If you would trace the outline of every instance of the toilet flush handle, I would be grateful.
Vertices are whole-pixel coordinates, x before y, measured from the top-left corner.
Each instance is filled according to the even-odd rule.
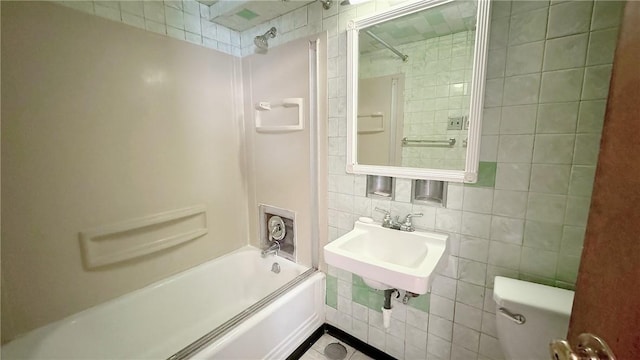
[[[523,315],[519,314],[515,314],[503,307],[501,307],[498,309],[501,314],[517,324],[520,325],[524,324],[526,322],[526,318]]]

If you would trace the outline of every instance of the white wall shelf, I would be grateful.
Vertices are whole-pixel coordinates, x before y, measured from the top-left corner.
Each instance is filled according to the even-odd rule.
[[[197,205],[192,207],[165,212],[82,231],[79,235],[83,257],[86,268],[91,269],[116,263],[147,255],[194,240],[208,233],[205,205]]]
[[[268,133],[271,132],[285,132],[300,131],[304,129],[304,111],[303,98],[285,98],[279,103],[273,103],[266,101],[262,101],[257,103],[254,111],[256,131]],[[264,112],[276,111],[280,108],[289,108],[292,107],[298,107],[297,118],[297,123],[290,125],[270,125],[265,122],[262,116]]]

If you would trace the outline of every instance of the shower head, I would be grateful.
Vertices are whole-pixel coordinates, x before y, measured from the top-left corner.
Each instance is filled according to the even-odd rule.
[[[262,35],[256,36],[254,39],[254,44],[259,48],[264,50],[268,49],[268,39],[271,38],[275,38],[277,31],[278,30],[274,26]]]

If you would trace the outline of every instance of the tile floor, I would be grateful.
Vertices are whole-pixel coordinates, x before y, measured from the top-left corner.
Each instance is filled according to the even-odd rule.
[[[347,351],[347,355],[344,360],[373,360],[373,359],[360,352],[356,350],[352,347],[337,339],[328,334],[325,334],[317,340],[308,351],[304,353],[300,359],[301,360],[328,360],[330,359],[324,355],[324,348],[329,344],[334,342],[338,342],[342,344],[346,347]]]

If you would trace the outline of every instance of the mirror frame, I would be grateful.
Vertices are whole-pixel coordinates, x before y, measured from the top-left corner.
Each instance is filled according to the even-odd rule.
[[[485,81],[488,46],[490,7],[490,0],[478,0],[475,44],[473,58],[473,70],[471,83],[469,123],[467,149],[464,170],[455,170],[357,164],[357,126],[359,46],[358,39],[360,29],[364,28],[420,11],[453,2],[453,0],[420,0],[409,4],[395,7],[378,14],[352,20],[347,24],[347,164],[346,169],[347,173],[389,176],[401,178],[436,180],[444,181],[473,183],[477,181],[478,173]]]

